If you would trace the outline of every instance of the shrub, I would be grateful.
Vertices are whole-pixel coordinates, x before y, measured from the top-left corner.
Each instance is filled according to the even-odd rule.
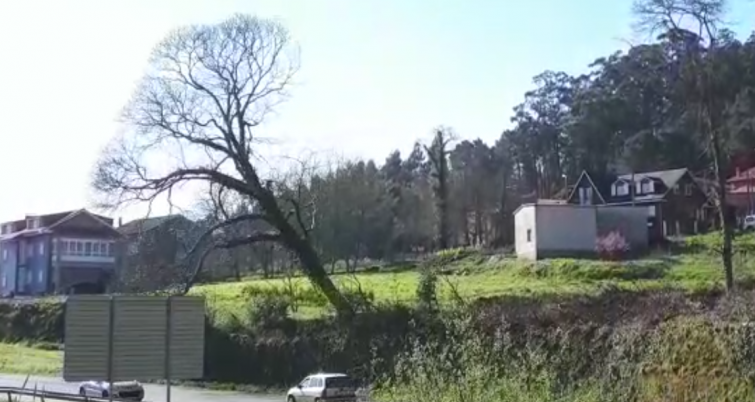
[[[600,258],[613,261],[623,258],[630,250],[630,246],[625,237],[618,231],[612,231],[606,235],[599,237],[596,241],[596,251]]]
[[[416,293],[419,307],[426,310],[434,310],[437,306],[437,284],[438,278],[433,269],[429,267],[422,269],[419,282],[417,286]]]
[[[634,262],[609,262],[585,260],[559,259],[554,259],[528,264],[523,264],[518,267],[517,274],[524,277],[553,278],[577,281],[627,281],[647,279],[658,279],[663,278],[669,268],[668,262],[660,260],[646,260]]]
[[[323,294],[319,290],[296,281],[293,281],[282,286],[268,286],[251,283],[244,286],[241,292],[242,299],[252,300],[259,297],[272,297],[289,298],[291,305],[294,309],[300,304],[305,304],[320,307],[326,307],[329,303]]]
[[[0,303],[0,340],[12,342],[26,341],[31,342],[45,342],[58,343],[62,342],[64,333],[64,304],[56,301],[41,301],[34,303]]]
[[[357,312],[364,312],[372,310],[374,306],[375,302],[375,297],[374,292],[368,290],[364,290],[360,288],[354,289],[345,288],[340,290],[344,296],[351,304]]]
[[[723,240],[721,232],[717,231],[705,234],[686,237],[681,243],[682,248],[686,251],[691,252],[701,252],[719,256],[722,251]],[[735,253],[748,254],[755,253],[755,234],[749,233],[735,235],[732,246]]]
[[[426,267],[443,267],[451,264],[471,257],[480,255],[479,251],[473,248],[461,247],[457,248],[441,250],[429,257],[423,264]]]
[[[275,329],[282,328],[289,320],[289,311],[291,307],[291,301],[289,297],[275,294],[264,294],[254,299],[249,312],[249,322],[252,326],[264,329]]]

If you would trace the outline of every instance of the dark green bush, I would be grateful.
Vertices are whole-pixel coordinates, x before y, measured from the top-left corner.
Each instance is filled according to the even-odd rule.
[[[416,294],[419,308],[426,310],[434,310],[437,306],[437,287],[438,277],[433,268],[427,267],[421,270],[419,282],[417,286]]]
[[[291,298],[285,295],[270,293],[266,293],[254,298],[250,307],[248,321],[253,327],[263,329],[279,329],[285,327],[290,321],[289,313],[291,308]]]
[[[520,275],[541,278],[556,278],[565,280],[584,281],[607,281],[611,280],[622,281],[657,279],[663,278],[669,268],[668,262],[661,260],[650,260],[634,262],[609,262],[585,260],[563,259],[555,259],[531,264],[522,265],[518,268]]]
[[[712,232],[707,234],[685,237],[680,245],[683,251],[692,252],[701,252],[716,255],[720,255],[723,243],[722,232]],[[751,233],[742,233],[735,235],[733,241],[733,251],[736,253],[750,254],[755,253],[755,234]]]
[[[0,341],[13,342],[25,341],[34,343],[39,342],[62,343],[64,333],[64,305],[58,302],[16,303],[11,301],[0,304]]]
[[[471,259],[471,257],[481,257],[480,251],[473,248],[464,247],[460,248],[456,248],[443,250],[439,251],[431,256],[421,264],[425,267],[436,268],[445,267],[459,261],[467,259]],[[481,258],[478,262],[482,262]]]

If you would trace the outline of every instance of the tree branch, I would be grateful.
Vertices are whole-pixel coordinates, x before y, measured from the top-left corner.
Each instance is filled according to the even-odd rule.
[[[216,242],[205,248],[199,256],[199,258],[193,270],[190,275],[186,280],[181,294],[184,295],[188,293],[196,282],[207,258],[211,252],[217,249],[230,249],[246,245],[249,245],[261,242],[277,242],[282,240],[281,234],[274,232],[260,232],[240,238]]]

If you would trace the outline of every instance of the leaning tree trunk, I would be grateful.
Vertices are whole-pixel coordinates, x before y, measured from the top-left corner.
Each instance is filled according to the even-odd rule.
[[[321,290],[331,304],[335,309],[339,316],[348,317],[352,316],[354,311],[349,301],[338,289],[328,275],[326,269],[312,244],[307,237],[295,229],[281,210],[272,194],[269,191],[260,195],[259,201],[263,209],[279,231],[282,244],[295,254],[301,264],[302,270],[315,287]]]

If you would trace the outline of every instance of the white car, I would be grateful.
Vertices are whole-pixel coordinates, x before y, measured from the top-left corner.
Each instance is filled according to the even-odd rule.
[[[744,218],[742,228],[746,231],[755,229],[755,215],[749,215]]]
[[[308,376],[298,384],[290,389],[287,394],[287,402],[357,402],[358,398],[357,394],[358,388],[354,380],[346,374],[336,373],[319,373]]]
[[[135,401],[142,401],[144,398],[144,388],[138,381],[125,381],[123,382],[113,382],[112,398],[117,399]],[[88,381],[80,384],[79,391],[79,395],[87,397],[106,398],[110,398],[110,383],[106,381]]]

